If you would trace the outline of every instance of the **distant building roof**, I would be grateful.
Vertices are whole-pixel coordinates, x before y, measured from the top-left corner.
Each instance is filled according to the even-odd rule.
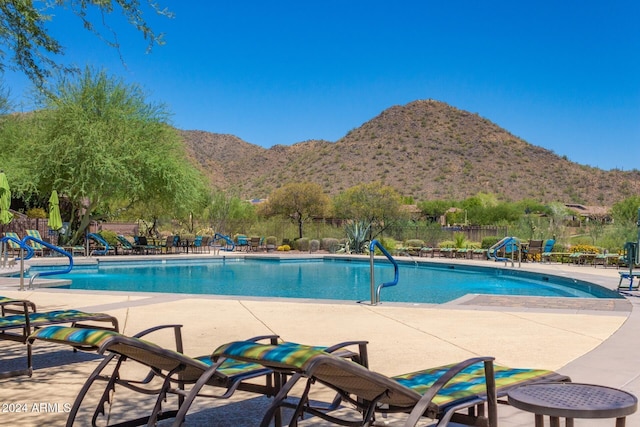
[[[610,215],[610,208],[603,206],[588,206],[580,204],[565,204],[566,207],[575,211],[581,216],[590,217],[605,217]]]

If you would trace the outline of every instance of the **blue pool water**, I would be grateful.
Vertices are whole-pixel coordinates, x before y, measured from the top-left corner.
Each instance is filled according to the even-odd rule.
[[[370,268],[368,260],[356,260],[314,259],[310,260],[240,259],[191,260],[159,260],[140,262],[104,262],[90,266],[75,266],[70,274],[52,276],[73,281],[67,288],[76,289],[200,294],[365,301],[370,301]],[[444,303],[469,294],[496,294],[536,296],[599,298],[619,298],[618,293],[590,283],[519,271],[476,267],[440,265],[423,266],[411,264],[400,264],[399,285],[382,289],[382,301],[422,303]],[[393,266],[385,262],[376,262],[375,272],[376,284],[393,280]],[[31,272],[52,270],[52,267],[32,267]]]

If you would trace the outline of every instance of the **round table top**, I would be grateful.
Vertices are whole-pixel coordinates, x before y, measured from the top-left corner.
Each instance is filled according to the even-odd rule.
[[[597,385],[566,382],[559,383],[543,383],[523,385],[508,392],[508,399],[510,404],[519,409],[538,414],[568,418],[613,418],[624,417],[633,413],[637,410],[637,399],[634,395],[623,390]]]

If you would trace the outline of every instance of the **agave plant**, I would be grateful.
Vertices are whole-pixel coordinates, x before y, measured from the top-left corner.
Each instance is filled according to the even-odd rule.
[[[359,254],[364,252],[364,245],[366,241],[371,225],[370,223],[365,221],[360,220],[358,221],[353,221],[346,224],[345,229],[347,234],[348,244],[351,252]]]

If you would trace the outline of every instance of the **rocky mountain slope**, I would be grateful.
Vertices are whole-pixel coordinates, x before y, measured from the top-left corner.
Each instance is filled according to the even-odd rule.
[[[546,202],[554,201],[592,205],[609,205],[631,195],[640,194],[640,171],[607,171],[574,163],[546,149],[530,144],[478,115],[432,100],[420,100],[401,106],[393,106],[335,142],[312,140],[288,146],[277,145],[268,149],[246,142],[234,136],[197,131],[181,131],[187,147],[216,187],[225,189],[236,188],[244,198],[266,198],[272,190],[286,183],[306,181],[316,182],[332,195],[359,183],[377,181],[393,186],[404,196],[411,196],[417,201],[439,199],[463,199],[481,192],[495,193],[507,200],[533,199]]]

